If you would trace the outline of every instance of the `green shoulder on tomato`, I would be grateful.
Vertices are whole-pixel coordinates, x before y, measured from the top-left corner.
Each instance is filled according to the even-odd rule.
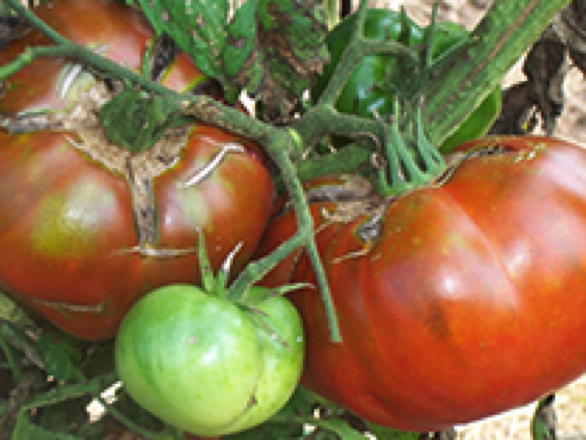
[[[336,107],[340,112],[373,118],[373,109],[382,117],[391,115],[394,95],[390,89],[378,87],[388,75],[396,81],[398,61],[396,56],[386,54],[366,55],[355,67],[339,97]],[[366,39],[400,41],[412,47],[419,45],[423,47],[426,30],[405,15],[405,22],[409,31],[409,35],[402,35],[402,17],[399,12],[385,9],[370,9],[367,14],[363,32]],[[439,146],[439,150],[446,153],[461,143],[484,136],[500,112],[501,104],[501,88],[496,87],[454,133]],[[327,42],[331,57],[330,63],[324,67],[323,72],[312,89],[312,98],[315,102],[324,90],[341,58],[353,32],[356,15],[353,14],[337,25],[327,37]],[[463,42],[468,37],[468,31],[460,26],[450,22],[438,24],[432,51],[432,58],[437,58]]]

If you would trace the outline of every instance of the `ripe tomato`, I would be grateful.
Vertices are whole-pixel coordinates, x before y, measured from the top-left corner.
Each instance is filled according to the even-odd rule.
[[[115,345],[116,367],[127,392],[142,406],[165,422],[197,435],[214,436],[238,432],[260,424],[272,416],[287,402],[297,385],[302,369],[304,344],[302,326],[298,313],[288,300],[281,296],[261,297],[269,292],[267,288],[253,287],[248,294],[252,299],[259,298],[253,305],[264,313],[252,312],[220,297],[211,295],[194,286],[172,285],[163,287],[144,297],[133,306],[123,321]]]
[[[325,398],[377,424],[413,431],[440,430],[526,404],[580,376],[586,369],[586,150],[563,141],[539,137],[500,137],[464,144],[460,150],[495,146],[500,148],[465,160],[438,184],[412,191],[393,200],[385,200],[339,177],[317,180],[307,185],[316,227],[316,239],[331,288],[343,340],[340,344],[331,343],[323,304],[316,289],[299,290],[290,295],[304,321],[307,349],[302,384]],[[289,282],[316,282],[310,262],[304,253],[292,256],[267,277],[267,285]],[[263,255],[293,234],[297,223],[289,211],[271,222],[259,254]]]
[[[0,243],[5,250],[0,257],[0,289],[38,310],[65,331],[80,338],[101,339],[113,337],[125,312],[138,298],[157,287],[174,282],[199,283],[199,268],[196,253],[191,251],[201,230],[207,238],[208,252],[213,266],[217,268],[226,254],[240,242],[244,244],[235,261],[234,272],[241,268],[255,248],[268,218],[273,196],[273,188],[263,154],[258,146],[244,139],[210,126],[195,124],[175,140],[172,152],[154,148],[135,155],[100,138],[85,137],[78,131],[48,131],[23,134],[0,133]],[[75,42],[91,47],[119,63],[138,70],[152,34],[149,26],[138,13],[118,2],[106,0],[61,0],[45,3],[37,8],[37,14],[58,31]],[[0,112],[7,114],[38,113],[60,115],[88,102],[87,91],[97,84],[96,79],[74,62],[55,58],[38,59],[5,83]],[[180,92],[205,85],[207,80],[184,54],[177,58],[161,75],[164,84]],[[0,64],[10,61],[27,46],[49,44],[38,31],[31,31],[24,39],[16,42],[0,53]],[[200,183],[190,185],[189,180],[229,144],[237,147]],[[141,239],[142,253],[136,250]]]

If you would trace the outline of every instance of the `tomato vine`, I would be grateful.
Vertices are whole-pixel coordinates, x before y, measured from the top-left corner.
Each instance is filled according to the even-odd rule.
[[[298,113],[285,124],[253,117],[208,96],[187,94],[174,91],[63,37],[15,0],[4,1],[54,42],[54,46],[30,47],[13,61],[0,67],[0,80],[4,80],[39,58],[56,57],[76,60],[98,75],[110,78],[122,78],[128,89],[137,88],[163,103],[165,115],[178,115],[182,118],[203,122],[251,139],[262,145],[278,169],[277,178],[283,191],[288,192],[295,209],[296,232],[267,255],[249,263],[232,282],[228,295],[230,300],[235,301],[245,296],[251,286],[261,279],[279,263],[303,248],[309,258],[327,318],[330,342],[342,342],[339,323],[323,263],[318,252],[314,219],[302,185],[306,180],[325,175],[359,171],[371,181],[381,198],[391,198],[402,192],[427,184],[443,172],[445,163],[434,147],[449,135],[499,82],[504,74],[538,36],[555,14],[568,4],[570,0],[497,0],[465,44],[444,63],[434,64],[430,62],[423,67],[429,79],[415,102],[398,102],[395,114],[389,119],[370,119],[341,113],[335,109],[335,104],[354,66],[365,56],[372,54],[390,54],[412,63],[420,63],[421,50],[390,41],[375,41],[365,38],[362,31],[367,11],[367,1],[362,1],[358,9],[354,34],[327,87],[315,105],[297,109]],[[330,154],[316,154],[316,146],[330,136],[337,135],[352,139],[352,143]],[[0,123],[9,133],[39,129],[26,124],[26,117],[18,118],[2,115]],[[24,377],[14,358],[7,336],[0,334],[0,344],[8,363],[13,367],[13,378],[19,381]],[[78,397],[80,390],[68,387],[62,389],[62,393],[47,400],[33,401],[23,411],[45,405],[68,396]],[[112,383],[112,375],[98,380],[90,380],[84,391],[96,396],[99,386]],[[338,1],[327,0],[326,4],[330,26],[336,21]],[[312,417],[303,418],[292,411],[277,415],[276,420],[304,422]],[[140,432],[140,427],[127,420],[126,424]],[[316,426],[328,426],[328,421],[322,420]],[[170,435],[178,438],[180,434],[173,431]],[[75,377],[82,383],[85,377]],[[246,11],[253,16],[255,9]],[[108,408],[115,416],[117,410]]]

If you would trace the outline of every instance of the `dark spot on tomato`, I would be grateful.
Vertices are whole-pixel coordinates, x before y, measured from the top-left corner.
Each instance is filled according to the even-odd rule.
[[[451,333],[446,316],[440,303],[436,301],[428,301],[425,322],[426,326],[430,332],[436,335],[437,339],[446,340],[450,338]]]

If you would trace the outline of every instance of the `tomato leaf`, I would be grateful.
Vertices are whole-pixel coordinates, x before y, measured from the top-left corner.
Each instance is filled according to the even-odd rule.
[[[82,440],[81,437],[69,435],[64,433],[57,433],[41,427],[32,423],[29,419],[26,411],[20,411],[16,419],[16,421],[11,438],[16,439],[31,439],[54,440]]]
[[[138,2],[157,34],[167,33],[177,44],[180,48],[191,56],[198,68],[208,76],[222,80],[222,70],[220,60],[220,53],[225,44],[226,38],[226,25],[228,20],[229,2],[225,0],[195,0],[187,1],[165,0],[139,0]]]
[[[320,73],[324,64],[328,62],[329,56],[324,42],[327,32],[326,19],[322,4],[313,0],[248,0],[236,13],[228,28],[228,39],[222,55],[226,77],[259,98],[262,107],[264,119],[280,122],[286,122],[299,101],[302,92],[310,86],[316,73]]]
[[[64,381],[70,378],[77,367],[76,366],[80,359],[80,356],[77,345],[78,341],[64,333],[54,333],[46,332],[41,334],[40,338],[35,342],[35,348],[42,358],[45,370],[48,375],[52,376],[58,381]]]
[[[331,418],[333,419],[317,419],[312,423],[321,430],[331,432],[337,435],[340,439],[349,440],[363,440],[367,437],[361,433],[355,430],[342,419]]]
[[[254,428],[235,434],[224,436],[225,440],[255,440],[260,438],[273,439],[285,439],[302,438],[304,429],[302,423],[297,423],[288,418],[291,416],[303,416],[310,417],[312,413],[315,402],[305,389],[298,387],[293,394],[286,405],[274,416],[266,422]]]
[[[106,136],[112,143],[124,146],[134,154],[153,145],[164,133],[165,129],[181,122],[175,118],[180,112],[180,106],[175,99],[149,95],[141,91],[137,91],[129,87],[113,98],[100,109],[100,117]]]
[[[65,433],[74,434],[83,438],[93,438],[80,436],[81,432],[78,432],[80,427],[88,423],[88,413],[86,409],[87,405],[91,401],[88,395],[83,397],[64,401],[57,404],[41,408],[35,413],[34,422],[37,427],[57,433]],[[93,437],[94,438],[105,438],[103,432],[102,435]],[[41,437],[33,437],[37,440]],[[102,430],[105,426],[101,426]]]
[[[69,405],[68,400],[94,395],[102,390],[106,385],[111,384],[117,377],[112,373],[108,373],[97,377],[88,382],[65,385],[53,389],[41,395],[35,395],[30,397],[15,410],[15,424],[11,436],[12,439],[31,439],[48,440],[57,439],[74,440],[88,437],[81,437],[65,434],[58,426],[63,424],[57,420],[52,420],[54,426],[48,427],[39,425],[30,420],[28,416],[33,409],[37,414],[45,409],[54,405]],[[44,422],[51,422],[46,417]]]

